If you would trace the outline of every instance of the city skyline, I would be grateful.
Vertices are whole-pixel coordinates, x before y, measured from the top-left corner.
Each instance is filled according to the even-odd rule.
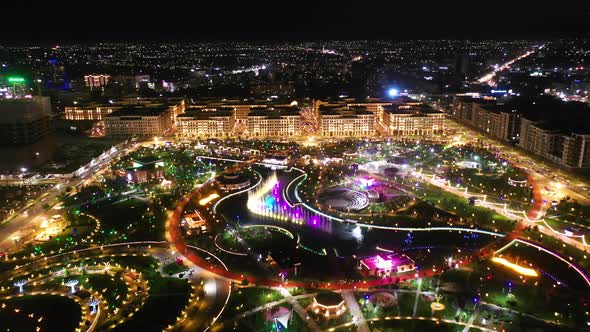
[[[0,331],[33,332],[276,332],[590,331],[590,5],[579,2],[525,3],[521,1],[317,2],[111,2],[98,2],[59,2],[38,4],[13,1],[1,7],[0,24]]]

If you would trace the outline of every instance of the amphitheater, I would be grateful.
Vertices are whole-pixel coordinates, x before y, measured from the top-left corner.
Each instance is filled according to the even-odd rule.
[[[324,192],[320,195],[320,199],[321,203],[335,209],[344,210],[354,210],[358,211],[366,208],[369,204],[369,200],[366,193],[345,188],[333,188],[335,189],[330,189]]]

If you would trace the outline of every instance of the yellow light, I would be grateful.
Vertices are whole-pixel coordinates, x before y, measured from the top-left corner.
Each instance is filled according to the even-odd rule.
[[[202,207],[203,206],[207,204],[213,200],[220,197],[217,193],[214,193],[210,195],[200,200],[199,199],[199,203]]]
[[[538,277],[538,272],[533,269],[521,266],[514,263],[510,262],[503,258],[497,257],[493,257],[491,262],[497,263],[506,267],[522,275],[528,276],[531,277]]]

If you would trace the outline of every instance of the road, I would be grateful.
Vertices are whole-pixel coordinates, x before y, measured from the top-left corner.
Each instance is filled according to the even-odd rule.
[[[481,77],[477,82],[480,83],[488,83],[492,82],[494,77],[500,72],[506,69],[507,69],[514,63],[533,54],[536,50],[537,49],[533,49],[517,57],[506,62],[501,65],[496,65],[493,71]],[[539,47],[542,48],[543,46]]]
[[[33,239],[35,229],[38,229],[43,219],[48,219],[59,212],[54,205],[57,201],[59,196],[65,193],[67,188],[71,187],[75,188],[72,193],[75,193],[77,189],[83,186],[88,185],[101,176],[105,172],[109,170],[111,162],[137,149],[140,145],[127,144],[123,144],[114,152],[109,154],[105,157],[86,169],[80,176],[69,179],[64,179],[64,182],[55,185],[39,195],[32,205],[16,212],[16,217],[4,222],[0,227],[0,252],[11,252]],[[51,207],[47,212],[43,206],[48,203]],[[20,239],[17,244],[14,239]]]

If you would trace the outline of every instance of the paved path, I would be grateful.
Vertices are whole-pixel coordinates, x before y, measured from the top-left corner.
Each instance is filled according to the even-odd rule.
[[[238,320],[249,315],[271,308],[288,301],[289,300],[285,298],[283,299],[271,302],[265,304],[246,311],[240,314],[234,318],[234,320]],[[304,294],[292,297],[296,300],[300,299],[314,296],[318,293],[310,293],[308,294]]]
[[[420,278],[418,280],[418,288],[417,288],[415,300],[413,308],[413,312],[412,317],[415,317],[419,300],[421,294],[422,280],[424,279]]]
[[[357,319],[355,323],[358,332],[370,332],[362,311],[359,306],[353,292],[349,290],[342,292],[342,295],[345,301],[346,301],[347,307],[352,316]]]
[[[474,322],[476,318],[479,314],[480,309],[481,308],[477,307],[471,316],[467,323],[467,324],[463,330],[463,332],[468,332],[473,325]]]
[[[315,332],[320,332],[321,330],[318,324],[312,319],[311,318],[304,308],[300,305],[296,299],[287,292],[282,293],[285,298],[292,306],[294,310],[307,325],[310,331]]]

